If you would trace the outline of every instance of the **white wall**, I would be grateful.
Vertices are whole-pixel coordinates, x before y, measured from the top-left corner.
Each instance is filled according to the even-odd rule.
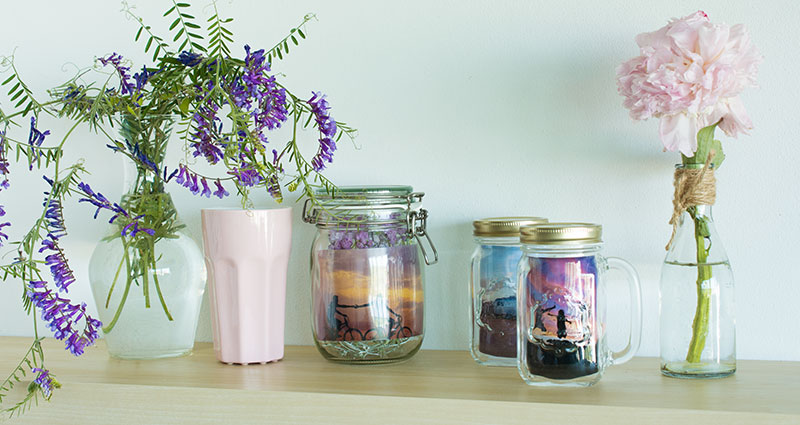
[[[340,184],[409,184],[426,193],[425,204],[431,213],[430,230],[442,261],[428,270],[426,349],[464,349],[467,344],[467,264],[472,247],[471,220],[487,216],[532,214],[559,220],[585,220],[604,224],[607,254],[625,257],[638,267],[644,283],[644,333],[641,355],[658,355],[658,278],[670,227],[673,155],[661,152],[656,122],[631,122],[615,89],[615,65],[637,54],[633,36],[662,26],[671,17],[693,13],[698,2],[494,1],[315,2],[221,0],[222,12],[236,18],[233,29],[238,43],[268,48],[307,12],[316,12],[320,20],[308,26],[309,39],[276,66],[292,90],[303,95],[321,89],[330,96],[334,118],[354,124],[360,131],[359,148],[343,142],[328,175]],[[800,298],[800,280],[793,270],[800,231],[798,172],[795,161],[799,154],[797,108],[800,85],[795,70],[800,60],[800,3],[790,0],[765,3],[708,0],[704,9],[714,21],[746,24],[765,58],[759,74],[760,88],[742,95],[756,128],[749,137],[724,141],[728,160],[718,174],[717,222],[736,276],[738,351],[740,359],[800,360],[795,304]],[[16,52],[17,65],[31,87],[43,95],[46,88],[66,80],[75,69],[69,63],[87,66],[94,57],[116,51],[143,64],[143,46],[134,43],[135,22],[124,20],[117,2],[95,0],[78,2],[6,0],[3,5],[0,52]],[[301,222],[296,209],[287,319],[287,344],[310,344],[308,255],[314,228]],[[89,208],[74,201],[65,210],[72,233],[64,242],[79,280],[71,294],[92,304],[85,274],[90,252],[104,231],[103,220],[92,221]],[[0,195],[14,224],[11,237],[19,237],[39,209],[44,185],[39,176],[28,176],[21,164],[13,168],[13,189]],[[71,156],[86,158],[93,187],[115,197],[122,193],[118,163],[93,135],[75,141]],[[21,312],[19,281],[0,282],[0,335],[31,335],[31,321]],[[207,201],[176,187],[172,192],[191,234],[199,241],[199,209],[205,206],[237,205],[237,200]],[[166,2],[136,1],[137,11],[163,35],[168,24],[159,17]],[[210,340],[209,312],[205,302],[197,338]],[[47,122],[55,133],[64,135],[64,124]],[[623,314],[616,313],[611,320],[624,331]],[[274,205],[263,197],[257,207]],[[313,149],[313,133],[305,142]]]

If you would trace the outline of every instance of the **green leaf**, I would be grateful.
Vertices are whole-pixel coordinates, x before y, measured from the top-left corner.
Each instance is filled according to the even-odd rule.
[[[20,87],[20,83],[19,81],[9,90],[9,94],[14,92]]]
[[[301,38],[305,39],[306,37],[304,33],[301,29],[298,29],[298,33],[301,37]]]
[[[298,45],[298,43],[297,39],[293,36],[291,36],[291,38],[292,42],[296,45]]]
[[[193,29],[199,29],[202,28],[198,25],[191,22],[186,22],[186,26]]]
[[[177,41],[183,34],[184,33],[184,29],[182,27],[174,37],[173,41]]]
[[[191,15],[183,13],[181,13],[180,16],[187,19],[195,19],[195,17]]]
[[[170,26],[169,29],[169,31],[171,31],[179,24],[180,20],[180,18],[176,18]]]
[[[141,25],[137,32],[135,37],[135,41],[138,41],[144,29],[143,25],[142,27]]]
[[[153,39],[151,36],[146,44],[145,48],[145,52],[148,52],[151,46]]]
[[[714,164],[714,168],[718,170],[725,158],[725,154],[724,154],[721,141],[715,139],[712,142],[712,149],[715,154],[714,158],[712,161]]]
[[[163,15],[165,17],[167,16],[175,10],[175,6],[172,6],[171,8],[166,11]]]
[[[716,145],[713,137],[717,124],[715,124],[705,127],[698,131],[697,138],[697,148],[693,157],[686,157],[682,155],[683,164],[688,165],[704,165],[712,149],[714,150],[716,155],[720,155],[722,151],[721,145],[717,140]],[[715,158],[713,161],[715,168],[719,168],[719,160]]]
[[[0,85],[5,85],[12,81],[16,75],[17,74],[13,74],[10,76],[4,81]]]
[[[179,107],[181,111],[184,115],[188,113],[191,101],[191,98],[187,97],[181,103]]]
[[[192,6],[188,3],[177,3],[177,7],[184,8]]]

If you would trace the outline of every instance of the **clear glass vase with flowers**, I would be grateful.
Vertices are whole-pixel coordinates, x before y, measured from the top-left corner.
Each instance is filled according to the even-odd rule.
[[[669,222],[673,227],[661,276],[660,321],[661,372],[668,376],[686,378],[711,378],[731,375],[736,371],[733,274],[726,254],[715,228],[711,210],[716,198],[715,174],[725,159],[720,141],[714,138],[715,129],[720,128],[726,135],[734,137],[752,128],[752,124],[738,95],[746,88],[755,86],[758,65],[762,60],[744,25],[713,24],[706,13],[700,11],[680,19],[674,19],[657,31],[640,34],[635,38],[641,53],[618,67],[617,72],[618,91],[625,99],[624,104],[633,119],[659,118],[659,134],[665,150],[681,152],[681,162],[675,169],[673,211]]]

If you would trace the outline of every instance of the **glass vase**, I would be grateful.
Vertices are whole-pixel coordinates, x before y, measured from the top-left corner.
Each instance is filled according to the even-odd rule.
[[[660,285],[660,344],[661,370],[664,375],[681,378],[718,378],[733,374],[736,370],[734,303],[734,279],[727,255],[715,227],[710,204],[690,207],[681,215],[676,232],[663,266]]]
[[[147,359],[179,356],[189,353],[193,347],[200,307],[207,277],[203,255],[195,242],[180,230],[184,227],[179,218],[171,197],[165,190],[163,177],[142,161],[133,162],[127,155],[123,170],[128,188],[118,205],[126,212],[115,219],[105,237],[97,245],[90,259],[89,276],[109,353],[113,357],[127,359]],[[174,119],[170,116],[154,116],[142,118],[121,117],[115,121],[122,139],[131,146],[135,146],[140,155],[157,164],[162,164],[165,149],[172,134],[171,130]],[[131,219],[136,223],[138,232],[132,232]],[[149,229],[151,234],[140,229]]]

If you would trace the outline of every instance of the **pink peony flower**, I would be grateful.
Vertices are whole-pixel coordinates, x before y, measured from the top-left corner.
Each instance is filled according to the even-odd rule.
[[[666,150],[679,152],[692,157],[697,148],[696,134],[700,129],[719,122],[719,127],[728,135],[734,137],[752,128],[752,124],[738,95],[744,88],[756,86],[757,67],[763,58],[751,43],[748,32],[742,24],[731,27],[724,24],[712,24],[704,12],[699,11],[692,15],[673,20],[657,31],[638,35],[636,41],[640,48],[640,55],[620,65],[617,70],[618,92],[625,97],[624,106],[629,109],[632,119],[643,120],[651,117],[660,118],[659,135]]]

